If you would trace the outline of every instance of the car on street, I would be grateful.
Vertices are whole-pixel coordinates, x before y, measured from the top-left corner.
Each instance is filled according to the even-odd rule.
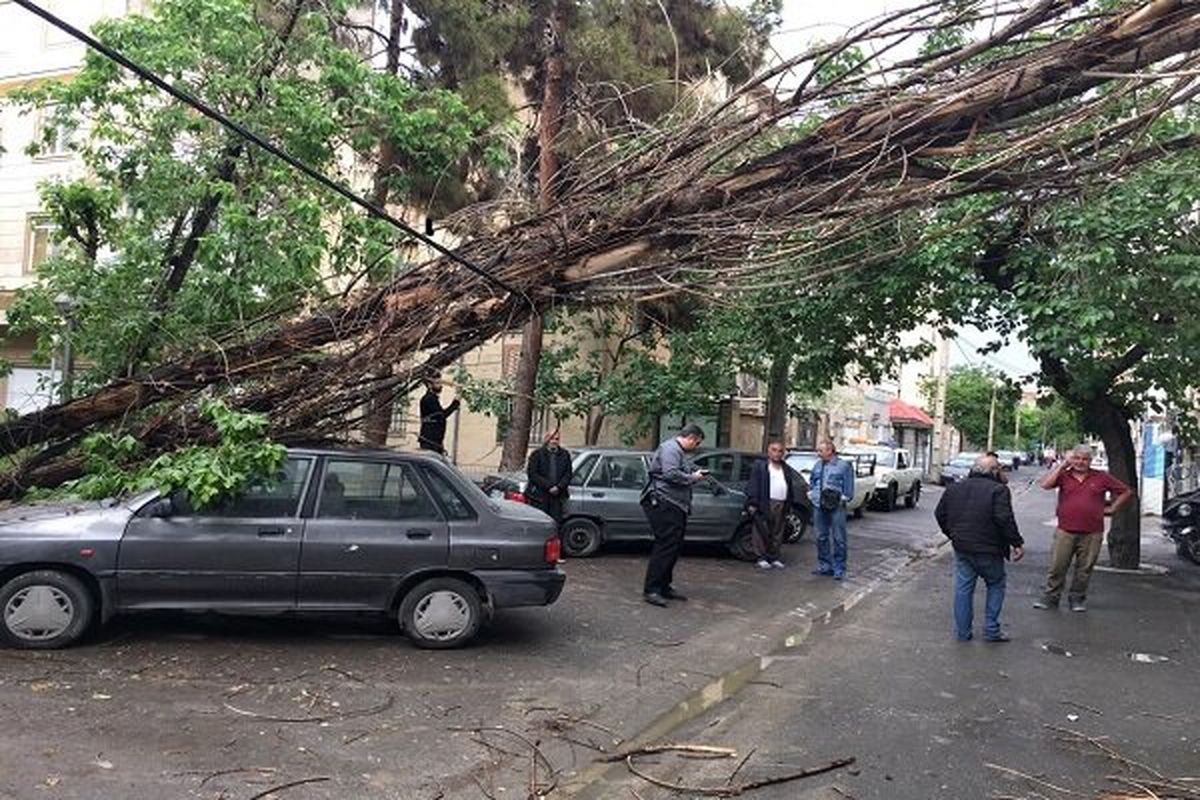
[[[360,450],[291,449],[281,474],[211,508],[196,511],[182,492],[166,495],[154,492],[104,501],[19,506],[0,513],[0,640],[20,648],[54,648],[69,645],[116,614],[165,609],[261,614],[296,612],[368,612],[393,617],[414,645],[444,649],[468,643],[497,608],[551,605],[561,593],[566,577],[558,566],[560,543],[551,518],[528,506],[491,499],[440,457],[426,454]]]
[[[968,475],[975,462],[983,454],[975,452],[960,452],[944,465],[941,471],[939,482],[942,486],[947,486],[957,481],[965,479]]]
[[[895,511],[901,498],[906,508],[914,508],[920,500],[922,470],[914,465],[910,453],[907,449],[878,446],[874,447],[846,447],[840,455],[875,455],[875,463],[873,475],[865,480],[873,480],[874,490],[871,500],[872,507],[887,512]]]
[[[700,468],[709,470],[712,477],[723,485],[735,489],[744,494],[753,466],[756,462],[765,458],[762,453],[724,449],[703,451],[692,457],[694,462]],[[804,482],[802,490],[805,499],[803,505],[793,510],[788,520],[784,535],[784,542],[793,543],[801,541],[812,522],[812,509],[808,494],[807,475],[801,472],[801,476]]]
[[[1013,472],[1017,472],[1022,463],[1022,455],[1020,452],[1011,450],[997,450],[996,455],[1001,464],[1002,468]]]
[[[874,490],[873,481],[867,479],[873,474],[874,458],[866,454],[853,456],[843,453],[838,455],[853,463],[855,470],[855,494],[847,505],[847,511],[855,518],[861,518]],[[807,482],[811,480],[812,469],[819,458],[817,451],[792,449],[786,457],[787,463],[802,474]]]

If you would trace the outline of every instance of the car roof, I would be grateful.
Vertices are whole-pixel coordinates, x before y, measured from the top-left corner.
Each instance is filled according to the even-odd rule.
[[[315,456],[343,456],[389,458],[398,456],[436,462],[446,463],[444,457],[429,451],[419,451],[377,448],[356,447],[348,445],[344,447],[333,446],[315,447],[302,446],[298,447],[288,447],[286,452],[290,455]]]

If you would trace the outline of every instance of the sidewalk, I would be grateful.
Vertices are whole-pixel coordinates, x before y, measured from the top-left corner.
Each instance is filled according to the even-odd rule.
[[[1200,569],[1177,558],[1152,521],[1144,527],[1143,560],[1171,568],[1166,576],[1098,571],[1093,578],[1088,614],[1032,609],[1044,576],[1052,531],[1053,497],[1039,492],[1018,497],[1017,512],[1028,544],[1026,560],[1011,570],[1004,618],[1012,643],[955,642],[951,623],[952,559],[949,551],[921,567],[904,586],[866,601],[837,624],[815,633],[803,646],[772,661],[755,686],[668,736],[670,742],[732,747],[737,758],[705,761],[683,760],[669,755],[644,757],[635,766],[656,778],[690,787],[724,786],[741,758],[751,754],[733,782],[746,783],[854,756],[855,765],[816,777],[760,788],[746,794],[760,800],[819,798],[898,800],[1052,797],[1099,797],[1102,791],[1128,790],[1130,799],[1157,796],[1107,779],[1114,775],[1145,781],[1158,779],[1130,764],[1138,762],[1167,776],[1200,776]],[[589,797],[680,798],[693,794],[661,788],[616,769]],[[981,626],[982,586],[976,600],[976,627]],[[1192,782],[1187,796],[1200,796],[1200,783]]]

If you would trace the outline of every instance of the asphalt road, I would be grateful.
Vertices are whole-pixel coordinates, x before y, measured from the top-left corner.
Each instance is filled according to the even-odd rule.
[[[1012,643],[958,642],[953,639],[951,552],[918,566],[893,591],[877,593],[842,618],[814,632],[797,651],[776,660],[730,704],[717,707],[671,733],[672,741],[734,748],[746,761],[732,782],[765,780],[854,756],[856,764],[820,776],[756,789],[755,800],[905,800],[997,798],[1194,796],[1200,772],[1200,568],[1179,561],[1149,521],[1143,539],[1143,560],[1171,567],[1170,575],[1095,573],[1086,614],[1033,610],[1044,575],[1053,528],[1053,494],[1036,489],[1018,496],[1016,507],[1029,552],[1025,560],[1009,569],[1008,601],[1003,615]],[[654,778],[689,786],[726,786],[739,761],[732,759],[698,762],[664,756],[640,760],[634,766]],[[622,770],[589,797],[680,798]],[[1160,783],[1176,777],[1190,777],[1185,794],[1170,794]],[[982,603],[982,587],[975,600],[977,637]]]
[[[850,598],[892,591],[892,580],[929,556],[941,541],[930,521],[936,489],[916,509],[869,515],[850,524],[850,577],[842,584],[808,574],[815,561],[811,539],[786,548],[787,570],[762,572],[713,548],[688,548],[675,580],[692,601],[663,610],[641,603],[640,584],[647,550],[635,547],[567,563],[568,588],[556,606],[500,614],[473,648],[448,652],[416,651],[386,621],[161,615],[117,620],[84,646],[42,654],[0,649],[0,716],[7,724],[0,746],[0,798],[251,798],[274,787],[305,780],[276,793],[285,798],[402,798],[406,800],[514,798],[557,784],[553,797],[588,775],[595,759],[681,707],[685,718],[722,699],[725,684],[712,688],[726,670],[770,652],[783,636]]]

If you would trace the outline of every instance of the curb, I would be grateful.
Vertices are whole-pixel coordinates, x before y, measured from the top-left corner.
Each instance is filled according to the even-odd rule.
[[[888,559],[874,568],[880,573],[831,608],[815,612],[802,608],[795,609],[788,615],[801,617],[799,627],[783,635],[767,653],[748,659],[725,671],[675,704],[638,732],[621,742],[621,750],[631,750],[661,742],[665,736],[719,704],[735,696],[755,679],[777,659],[787,656],[787,652],[803,644],[817,627],[827,625],[843,616],[883,585],[892,581],[915,563],[934,560],[948,548],[948,541],[924,552]],[[625,762],[593,762],[570,781],[560,786],[561,797],[576,800],[601,800],[612,795],[605,793],[610,779],[619,774],[625,775]]]

